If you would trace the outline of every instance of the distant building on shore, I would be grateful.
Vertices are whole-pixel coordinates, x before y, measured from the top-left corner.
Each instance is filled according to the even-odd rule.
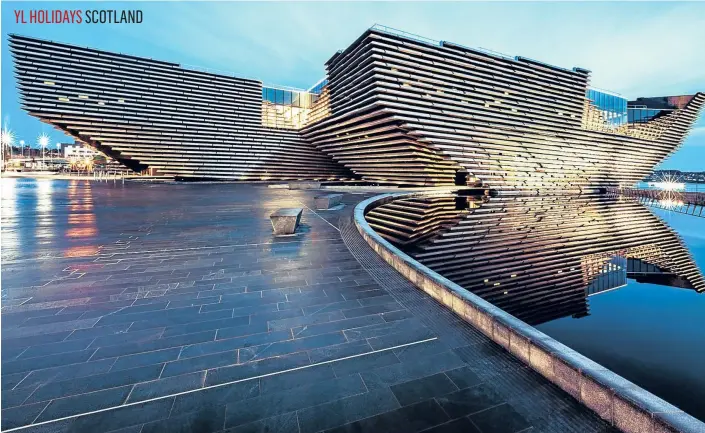
[[[645,182],[662,180],[665,178],[670,178],[680,182],[695,183],[705,183],[705,171],[694,172],[675,170],[656,170],[644,179]]]
[[[100,155],[100,153],[94,149],[81,143],[76,142],[72,144],[67,143],[65,144],[61,143],[61,147],[63,150],[63,157],[68,160],[75,159],[81,159],[92,158],[97,155]]]

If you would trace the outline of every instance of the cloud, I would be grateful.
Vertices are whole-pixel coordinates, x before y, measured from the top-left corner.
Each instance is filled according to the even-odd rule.
[[[705,89],[705,56],[699,55],[705,35],[705,4],[641,4],[636,9],[633,4],[571,3],[404,3],[403,7],[393,3],[220,3],[182,4],[167,15],[151,14],[163,18],[165,24],[157,26],[162,34],[152,39],[167,49],[177,49],[187,56],[196,57],[202,62],[269,79],[277,79],[282,84],[302,80],[301,74],[323,75],[323,64],[334,52],[347,46],[369,26],[379,23],[435,39],[444,39],[470,46],[483,47],[514,55],[522,55],[564,67],[582,66],[592,70],[592,83],[624,94],[628,97],[683,94]]]
[[[699,126],[701,127],[696,127],[692,129],[689,135],[692,137],[701,136],[705,137],[705,126]]]
[[[682,147],[689,148],[705,148],[705,126],[699,126],[692,129],[688,135]],[[704,153],[700,158],[702,169],[705,170],[705,150],[701,150],[700,152]]]

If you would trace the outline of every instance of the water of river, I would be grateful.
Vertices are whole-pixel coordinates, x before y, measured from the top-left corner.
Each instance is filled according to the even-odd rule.
[[[578,319],[566,317],[541,324],[537,328],[590,358],[704,421],[705,417],[705,301],[705,294],[686,289],[655,284],[640,283],[627,278],[627,284],[619,289],[601,293],[589,298],[589,315]],[[661,210],[652,210],[679,234],[700,269],[705,269],[705,219]]]
[[[381,206],[368,213],[367,220],[379,233],[405,250],[425,265],[599,363],[697,417],[705,421],[705,284],[702,273],[705,268],[705,218],[647,207],[633,200],[587,194],[582,196],[496,197],[485,199],[453,196],[406,199]]]

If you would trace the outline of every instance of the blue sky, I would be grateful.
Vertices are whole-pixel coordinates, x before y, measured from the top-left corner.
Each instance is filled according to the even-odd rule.
[[[513,55],[521,55],[564,67],[582,66],[592,71],[592,85],[618,92],[627,97],[687,94],[705,90],[705,58],[702,54],[702,44],[705,39],[705,3],[497,3],[395,2],[373,3],[268,2],[264,3],[186,2],[100,2],[3,2],[1,6],[2,43],[2,119],[20,139],[32,144],[41,132],[49,134],[53,142],[71,141],[63,134],[25,114],[19,107],[7,41],[7,33],[17,33],[86,46],[229,71],[269,83],[307,88],[324,75],[324,63],[338,50],[347,46],[369,26],[379,23],[439,40],[447,40]],[[144,17],[143,24],[59,24],[45,25],[15,24],[14,10],[23,9],[27,16],[29,9],[141,9]],[[703,114],[682,148],[662,164],[662,168],[705,171],[705,118]]]

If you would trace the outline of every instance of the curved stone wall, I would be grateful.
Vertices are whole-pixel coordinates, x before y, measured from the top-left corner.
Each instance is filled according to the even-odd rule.
[[[607,369],[461,287],[418,262],[388,242],[372,229],[365,219],[365,214],[376,207],[398,199],[434,195],[426,193],[400,193],[375,196],[358,204],[354,216],[356,227],[368,244],[388,263],[418,287],[457,314],[504,348],[616,427],[626,433],[705,432],[705,424],[674,406]],[[447,190],[436,194],[448,194]]]

